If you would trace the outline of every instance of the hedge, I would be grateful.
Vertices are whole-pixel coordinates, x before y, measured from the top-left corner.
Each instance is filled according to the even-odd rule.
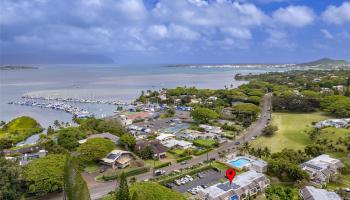
[[[154,169],[157,169],[169,166],[170,164],[171,166],[171,162],[165,162],[167,163],[163,163],[155,166]]]
[[[192,156],[185,156],[187,157],[183,157],[176,160],[177,163],[187,160],[192,159]]]
[[[134,168],[126,170],[124,170],[125,175],[128,177],[137,175],[148,172],[151,169],[148,167],[141,167],[137,168]],[[118,176],[123,172],[118,170],[117,172],[112,172],[104,174],[101,176],[96,177],[97,180],[101,180],[102,179],[104,181],[114,180],[118,178]]]
[[[206,153],[211,151],[212,149],[213,151],[213,148],[210,148],[200,151],[195,152],[194,155],[197,156],[202,155]]]

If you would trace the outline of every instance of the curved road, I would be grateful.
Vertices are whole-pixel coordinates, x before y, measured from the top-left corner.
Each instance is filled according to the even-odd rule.
[[[215,158],[215,159],[219,158],[218,152],[230,149],[232,150],[236,147],[235,143],[240,141],[240,144],[250,141],[252,137],[258,136],[261,134],[262,130],[268,122],[270,118],[271,100],[271,93],[269,93],[264,96],[264,99],[260,118],[247,129],[245,134],[239,138],[237,140],[225,143],[218,148],[212,151],[207,154],[202,155],[195,158],[187,161],[187,164],[183,165],[179,163],[173,164],[169,166],[162,169],[167,173],[184,168],[190,167],[211,158]],[[108,182],[98,183],[88,186],[90,191],[91,199],[95,200],[100,199],[105,195],[111,191],[114,191],[116,186],[116,181],[112,181]],[[152,178],[153,176],[153,171],[136,176],[136,180],[140,181]],[[57,194],[48,199],[54,200],[58,199],[56,200],[62,199],[62,194]]]

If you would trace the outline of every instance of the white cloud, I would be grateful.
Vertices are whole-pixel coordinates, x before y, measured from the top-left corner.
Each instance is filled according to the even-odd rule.
[[[328,6],[326,10],[322,13],[322,17],[326,22],[340,25],[345,23],[350,22],[350,2],[342,2],[344,3],[340,6],[338,7],[331,5],[333,6]]]
[[[225,27],[227,28],[222,28],[222,30],[225,34],[226,33],[235,38],[242,39],[251,39],[252,37],[250,30],[245,28],[229,27]]]
[[[329,31],[325,29],[321,29],[321,31],[323,34],[325,38],[329,39],[333,39],[334,37]]]
[[[284,24],[291,26],[298,27],[304,27],[304,26],[312,24],[315,18],[315,14],[314,14],[313,10],[308,7],[304,6],[289,6],[285,8],[280,8],[273,13],[272,16],[274,20],[275,21],[279,23]]]
[[[152,37],[156,39],[160,39],[164,38],[168,36],[168,30],[166,26],[162,25],[153,25],[148,28],[148,32],[150,35]]]
[[[176,38],[186,40],[195,40],[199,38],[200,36],[200,34],[184,26],[177,25],[173,24],[171,24],[169,28],[171,33],[175,39]]]
[[[288,34],[284,32],[277,30],[270,29],[266,31],[269,35],[269,37],[263,43],[265,47],[270,48],[288,48],[290,49],[295,47],[295,43],[294,43],[288,38]]]
[[[117,10],[123,13],[127,18],[135,20],[141,20],[145,19],[147,15],[147,11],[144,4],[142,0],[119,0],[117,1],[116,2],[116,6]]]

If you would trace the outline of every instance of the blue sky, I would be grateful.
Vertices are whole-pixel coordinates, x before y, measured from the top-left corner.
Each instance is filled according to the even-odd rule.
[[[307,61],[325,57],[350,60],[350,1],[330,0],[2,0],[0,16],[1,39],[0,44],[1,63],[104,63],[131,64],[222,63],[294,63]]]

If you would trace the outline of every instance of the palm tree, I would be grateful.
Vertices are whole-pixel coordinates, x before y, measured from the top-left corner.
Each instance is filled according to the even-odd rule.
[[[246,153],[249,152],[249,151],[251,147],[251,145],[247,142],[245,142],[240,149],[240,150],[242,153]]]

